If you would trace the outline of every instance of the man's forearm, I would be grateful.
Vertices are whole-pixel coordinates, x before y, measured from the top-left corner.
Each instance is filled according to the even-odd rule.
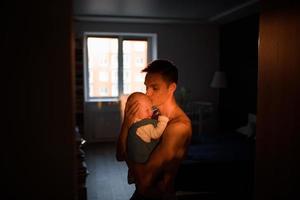
[[[125,123],[123,123],[121,129],[118,139],[117,144],[116,159],[119,161],[125,161],[126,159],[126,145],[128,130],[128,128]]]

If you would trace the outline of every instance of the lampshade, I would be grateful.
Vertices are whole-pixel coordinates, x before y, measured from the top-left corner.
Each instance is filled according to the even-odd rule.
[[[213,78],[211,82],[210,87],[215,88],[226,88],[227,86],[226,76],[225,72],[220,71],[216,71],[214,74]]]

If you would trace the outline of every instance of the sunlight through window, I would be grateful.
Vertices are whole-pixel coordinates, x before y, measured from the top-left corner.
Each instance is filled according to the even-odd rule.
[[[128,40],[126,37],[117,35],[112,37],[104,36],[106,37],[96,36],[86,36],[85,68],[86,98],[87,101],[92,101],[117,100],[122,94],[129,94],[136,91],[145,92],[145,88],[144,83],[145,73],[141,73],[141,70],[146,67],[147,63],[151,61],[154,57],[153,55],[149,57],[152,53],[153,49],[148,48],[155,46],[151,44],[152,40],[147,37],[136,37],[128,36]]]

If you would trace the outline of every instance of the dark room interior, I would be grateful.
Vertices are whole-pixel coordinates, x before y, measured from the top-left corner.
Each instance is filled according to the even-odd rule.
[[[176,63],[180,75],[176,95],[176,100],[192,121],[193,135],[187,156],[179,169],[175,184],[177,199],[247,199],[251,200],[296,199],[300,198],[298,190],[300,141],[299,134],[300,92],[299,73],[300,31],[299,2],[292,0],[257,0],[203,1],[195,0],[189,1],[129,0],[123,1],[91,0],[83,1],[73,0],[44,2],[31,0],[24,2],[8,2],[4,4],[3,10],[9,10],[4,19],[4,28],[1,32],[3,42],[4,62],[7,97],[5,101],[4,141],[3,184],[1,199],[41,199],[84,200],[129,199],[134,187],[127,184],[127,168],[125,162],[117,162],[114,156],[116,143],[122,119],[122,93],[115,98],[109,100],[89,99],[89,88],[87,50],[87,38],[105,36],[124,38],[129,37],[147,37],[153,52],[147,54],[147,61],[158,58],[169,59]],[[226,84],[216,85],[215,78],[218,71],[226,75]]]

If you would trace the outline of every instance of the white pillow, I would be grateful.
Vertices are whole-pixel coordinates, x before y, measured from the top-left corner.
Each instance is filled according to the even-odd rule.
[[[255,123],[256,125],[256,115],[252,114],[253,113],[248,113],[248,124],[251,123]]]
[[[238,132],[242,134],[248,136],[246,137],[251,137],[252,136],[252,132],[251,128],[248,124],[245,126],[241,127],[237,129],[237,133]]]
[[[246,126],[243,126],[237,129],[236,131],[242,134],[247,136],[249,138],[253,136],[255,136],[256,132],[256,116],[253,114],[249,113],[248,116],[248,122]]]

